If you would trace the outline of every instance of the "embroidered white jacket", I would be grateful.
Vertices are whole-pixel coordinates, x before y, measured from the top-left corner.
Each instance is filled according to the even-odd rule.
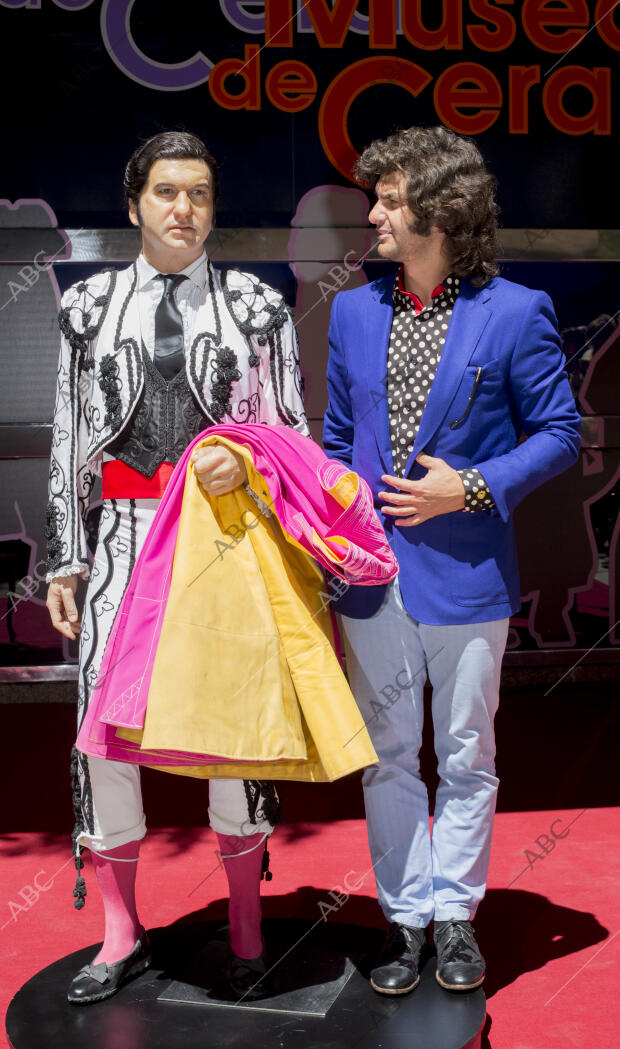
[[[48,544],[48,581],[61,575],[90,574],[84,525],[96,477],[100,474],[104,449],[126,426],[142,392],[144,381],[137,289],[138,276],[136,263],[122,271],[106,270],[72,286],[63,296],[59,317],[61,345],[52,442],[46,533]],[[257,423],[290,425],[301,432],[308,433],[303,404],[297,340],[291,316],[281,295],[252,275],[234,270],[216,271],[206,259],[207,278],[195,311],[195,326],[185,365],[189,385],[207,419],[213,423]]]

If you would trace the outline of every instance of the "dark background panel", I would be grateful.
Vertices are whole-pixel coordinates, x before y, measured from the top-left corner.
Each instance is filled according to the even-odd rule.
[[[136,141],[169,127],[186,127],[205,137],[223,167],[224,181],[220,220],[223,225],[286,225],[298,198],[311,187],[325,182],[348,183],[327,160],[318,135],[319,104],[327,88],[345,67],[383,52],[369,50],[367,37],[350,32],[340,48],[321,48],[313,34],[295,32],[292,49],[265,47],[260,53],[260,110],[224,110],[212,99],[207,82],[183,91],[160,91],[134,81],[117,66],[102,44],[99,3],[71,11],[42,0],[40,10],[0,6],[0,29],[7,53],[20,59],[2,63],[0,90],[10,104],[3,107],[3,137],[11,158],[0,174],[0,194],[14,200],[21,195],[53,200],[61,226],[116,226],[123,220],[121,174]],[[519,4],[510,9],[519,26],[514,42],[505,50],[487,53],[474,47],[465,34],[463,50],[417,50],[401,35],[395,52],[385,51],[387,70],[394,55],[421,66],[434,79],[415,99],[401,87],[396,69],[390,83],[378,84],[364,91],[351,105],[348,129],[356,149],[398,127],[439,123],[432,96],[438,76],[448,67],[468,60],[491,70],[502,90],[502,105],[494,125],[477,137],[484,154],[500,183],[499,198],[505,226],[607,228],[617,226],[616,175],[613,159],[613,133],[617,125],[617,51],[605,44],[595,27],[567,57],[536,49],[520,27]],[[130,23],[135,42],[154,62],[179,63],[201,49],[214,63],[227,58],[243,59],[245,44],[262,46],[264,37],[242,32],[229,23],[216,0],[198,6],[191,0],[176,0],[173,19],[166,0],[139,0],[132,8]],[[543,85],[563,67],[611,69],[611,135],[568,135],[552,126],[542,108]],[[274,65],[290,57],[308,63],[318,79],[318,94],[306,110],[293,115],[275,109],[265,93],[265,78]],[[529,134],[510,134],[508,66],[538,65],[542,82],[529,91]],[[565,106],[575,117],[587,111],[592,101],[586,89],[574,86],[566,92]],[[439,4],[422,5],[428,26],[438,23]],[[465,23],[477,23],[464,0]],[[593,25],[595,4],[588,4]]]

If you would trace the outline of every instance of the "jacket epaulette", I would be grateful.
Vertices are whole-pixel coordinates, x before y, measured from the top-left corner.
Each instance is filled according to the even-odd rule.
[[[259,344],[264,345],[270,334],[282,327],[290,316],[283,296],[254,275],[233,269],[226,269],[221,272],[221,285],[227,307],[240,331],[246,336],[257,336]]]
[[[63,294],[58,319],[59,326],[62,333],[79,356],[81,368],[93,368],[93,359],[88,353],[89,345],[97,335],[105,318],[116,283],[117,271],[112,268],[108,268],[82,281],[75,283]]]

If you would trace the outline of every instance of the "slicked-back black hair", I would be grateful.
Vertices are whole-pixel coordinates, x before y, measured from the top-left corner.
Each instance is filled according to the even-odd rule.
[[[189,132],[181,131],[168,131],[157,134],[144,143],[134,152],[125,169],[124,184],[126,201],[137,206],[142,191],[147,181],[152,165],[159,159],[199,159],[205,162],[211,174],[213,203],[217,203],[219,192],[219,179],[217,163],[202,140]]]

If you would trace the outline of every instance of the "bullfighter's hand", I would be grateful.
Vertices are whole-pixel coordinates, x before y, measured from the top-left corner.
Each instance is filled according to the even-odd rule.
[[[75,601],[75,597],[78,581],[78,574],[58,577],[49,584],[46,602],[53,627],[70,640],[75,640],[81,629],[81,621]]]
[[[395,519],[395,525],[408,526],[417,525],[439,515],[464,509],[465,501],[465,491],[460,475],[443,460],[421,453],[415,460],[428,471],[422,479],[413,481],[388,475],[382,475],[382,480],[398,491],[380,491],[378,497],[390,505],[381,506],[382,513]]]
[[[245,462],[242,456],[221,445],[199,447],[192,453],[191,458],[196,476],[203,487],[210,495],[217,496],[225,494],[248,481]]]

